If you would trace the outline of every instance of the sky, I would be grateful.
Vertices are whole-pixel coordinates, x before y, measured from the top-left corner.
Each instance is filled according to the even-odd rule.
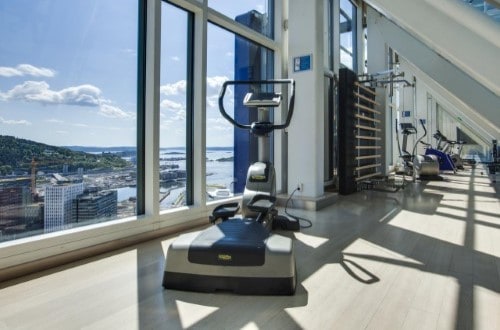
[[[78,145],[83,146],[136,146],[137,44],[137,0],[0,0],[0,135],[9,135],[58,146]],[[185,118],[186,36],[187,16],[179,9],[165,3],[162,6],[162,46],[160,82],[160,142],[161,147],[185,146]],[[207,68],[207,124],[213,135],[207,134],[207,145],[232,145],[232,129],[221,118],[216,107],[216,97],[223,81],[234,77],[234,35],[212,25],[209,30],[209,48]],[[209,0],[210,4],[232,18],[237,14],[253,9],[261,11],[267,4],[266,0],[241,1],[221,0]]]

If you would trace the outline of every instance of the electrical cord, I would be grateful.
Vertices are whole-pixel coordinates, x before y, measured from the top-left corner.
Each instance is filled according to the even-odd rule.
[[[292,198],[295,193],[296,192],[300,190],[299,188],[295,188],[295,189],[291,194],[288,199],[285,205],[285,209],[284,211],[286,215],[295,220],[298,222],[299,222],[300,228],[308,228],[312,227],[312,222],[308,219],[297,216],[289,213],[287,209],[288,209],[288,205],[290,201],[293,203]],[[300,225],[300,221],[302,221],[306,223],[306,225]]]

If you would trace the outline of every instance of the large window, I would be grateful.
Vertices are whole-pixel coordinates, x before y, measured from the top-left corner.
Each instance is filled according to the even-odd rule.
[[[137,77],[138,5],[137,0],[106,0],[39,1],[32,0],[18,0],[0,2],[0,242],[22,237],[136,215]]]
[[[207,192],[210,200],[228,197],[235,193],[241,193],[244,188],[247,170],[250,163],[257,161],[257,141],[255,137],[249,135],[249,131],[235,128],[221,116],[218,106],[218,96],[222,83],[227,80],[260,80],[273,78],[273,52],[248,40],[238,36],[213,24],[209,24],[208,29],[207,56],[207,120],[206,139],[207,151],[206,158]],[[243,99],[249,86],[232,86],[227,92],[224,100],[225,108],[230,116],[234,116],[240,123],[247,124],[256,120],[256,115],[242,107]]]
[[[354,71],[357,71],[356,52],[356,29],[357,15],[356,6],[349,0],[340,0],[340,64]]]
[[[192,173],[191,169],[192,153],[191,143],[192,101],[192,55],[193,49],[191,45],[192,35],[192,15],[186,11],[162,1],[161,66],[160,85],[160,172],[159,176],[160,188],[160,209],[168,209],[190,204]]]
[[[248,0],[244,1],[224,0],[209,0],[208,3],[210,7],[244,25],[270,38],[274,38],[274,0]]]
[[[459,117],[451,115],[449,111],[439,104],[437,104],[436,107],[437,129],[450,140],[466,142],[459,150],[460,145],[455,145],[450,152],[457,153],[460,151],[461,158],[475,159],[477,161],[491,161],[491,148],[490,141],[486,141],[479,136],[474,130],[468,127]],[[433,144],[438,143],[434,139]]]
[[[200,207],[205,213],[205,203],[242,191],[248,166],[256,157],[256,143],[247,132],[236,131],[218,113],[217,98],[222,82],[229,79],[268,79],[274,76],[274,51],[279,51],[279,45],[262,37],[273,38],[274,0],[222,1],[177,1],[113,0],[18,0],[0,2],[0,242],[35,235],[40,237],[0,245],[0,250],[6,251],[9,266],[100,244],[149,231],[198,219]],[[242,90],[231,88],[227,100],[229,113],[246,116],[249,112],[233,110],[242,104]],[[37,235],[70,228],[54,240],[52,235]],[[27,246],[22,257],[12,252],[19,246]]]

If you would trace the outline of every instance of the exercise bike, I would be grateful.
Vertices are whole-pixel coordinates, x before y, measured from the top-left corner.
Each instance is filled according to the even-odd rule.
[[[300,230],[299,222],[278,214],[275,204],[276,200],[276,182],[274,165],[270,162],[269,136],[273,131],[287,128],[293,115],[295,92],[295,81],[282,79],[258,81],[225,81],[219,95],[218,102],[221,115],[235,127],[247,130],[258,138],[258,160],[249,167],[244,191],[241,203],[227,203],[216,207],[209,219],[211,226],[204,230],[181,235],[170,245],[167,254],[163,282],[164,288],[191,291],[212,292],[221,290],[242,294],[275,295],[294,295],[296,284],[296,271],[292,238],[273,233],[271,229],[278,228],[292,230]],[[244,97],[243,104],[250,111],[258,110],[258,120],[249,124],[239,123],[225,111],[223,100],[228,87],[234,85],[248,85],[253,89]],[[279,125],[270,121],[270,111],[281,105],[282,93],[262,91],[262,86],[283,85],[289,87],[290,95],[286,120]],[[241,217],[235,216],[241,209]]]

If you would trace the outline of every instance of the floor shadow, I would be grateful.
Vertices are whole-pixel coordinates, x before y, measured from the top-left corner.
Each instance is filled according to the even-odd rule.
[[[243,296],[225,292],[207,293],[185,292],[174,290],[167,290],[162,287],[162,283],[165,263],[166,248],[160,239],[151,242],[137,246],[138,278],[138,318],[140,328],[147,328],[156,329],[168,327],[168,329],[203,328],[213,328],[224,324],[233,328],[241,328],[249,324],[253,324],[260,328],[268,326],[273,319],[277,320],[278,324],[286,324],[291,328],[299,328],[298,323],[297,325],[284,309],[307,305],[308,293],[301,284],[300,273],[298,277],[298,285],[294,296]],[[243,308],[253,313],[238,313],[238,310]],[[194,315],[190,308],[197,311],[200,315]]]

